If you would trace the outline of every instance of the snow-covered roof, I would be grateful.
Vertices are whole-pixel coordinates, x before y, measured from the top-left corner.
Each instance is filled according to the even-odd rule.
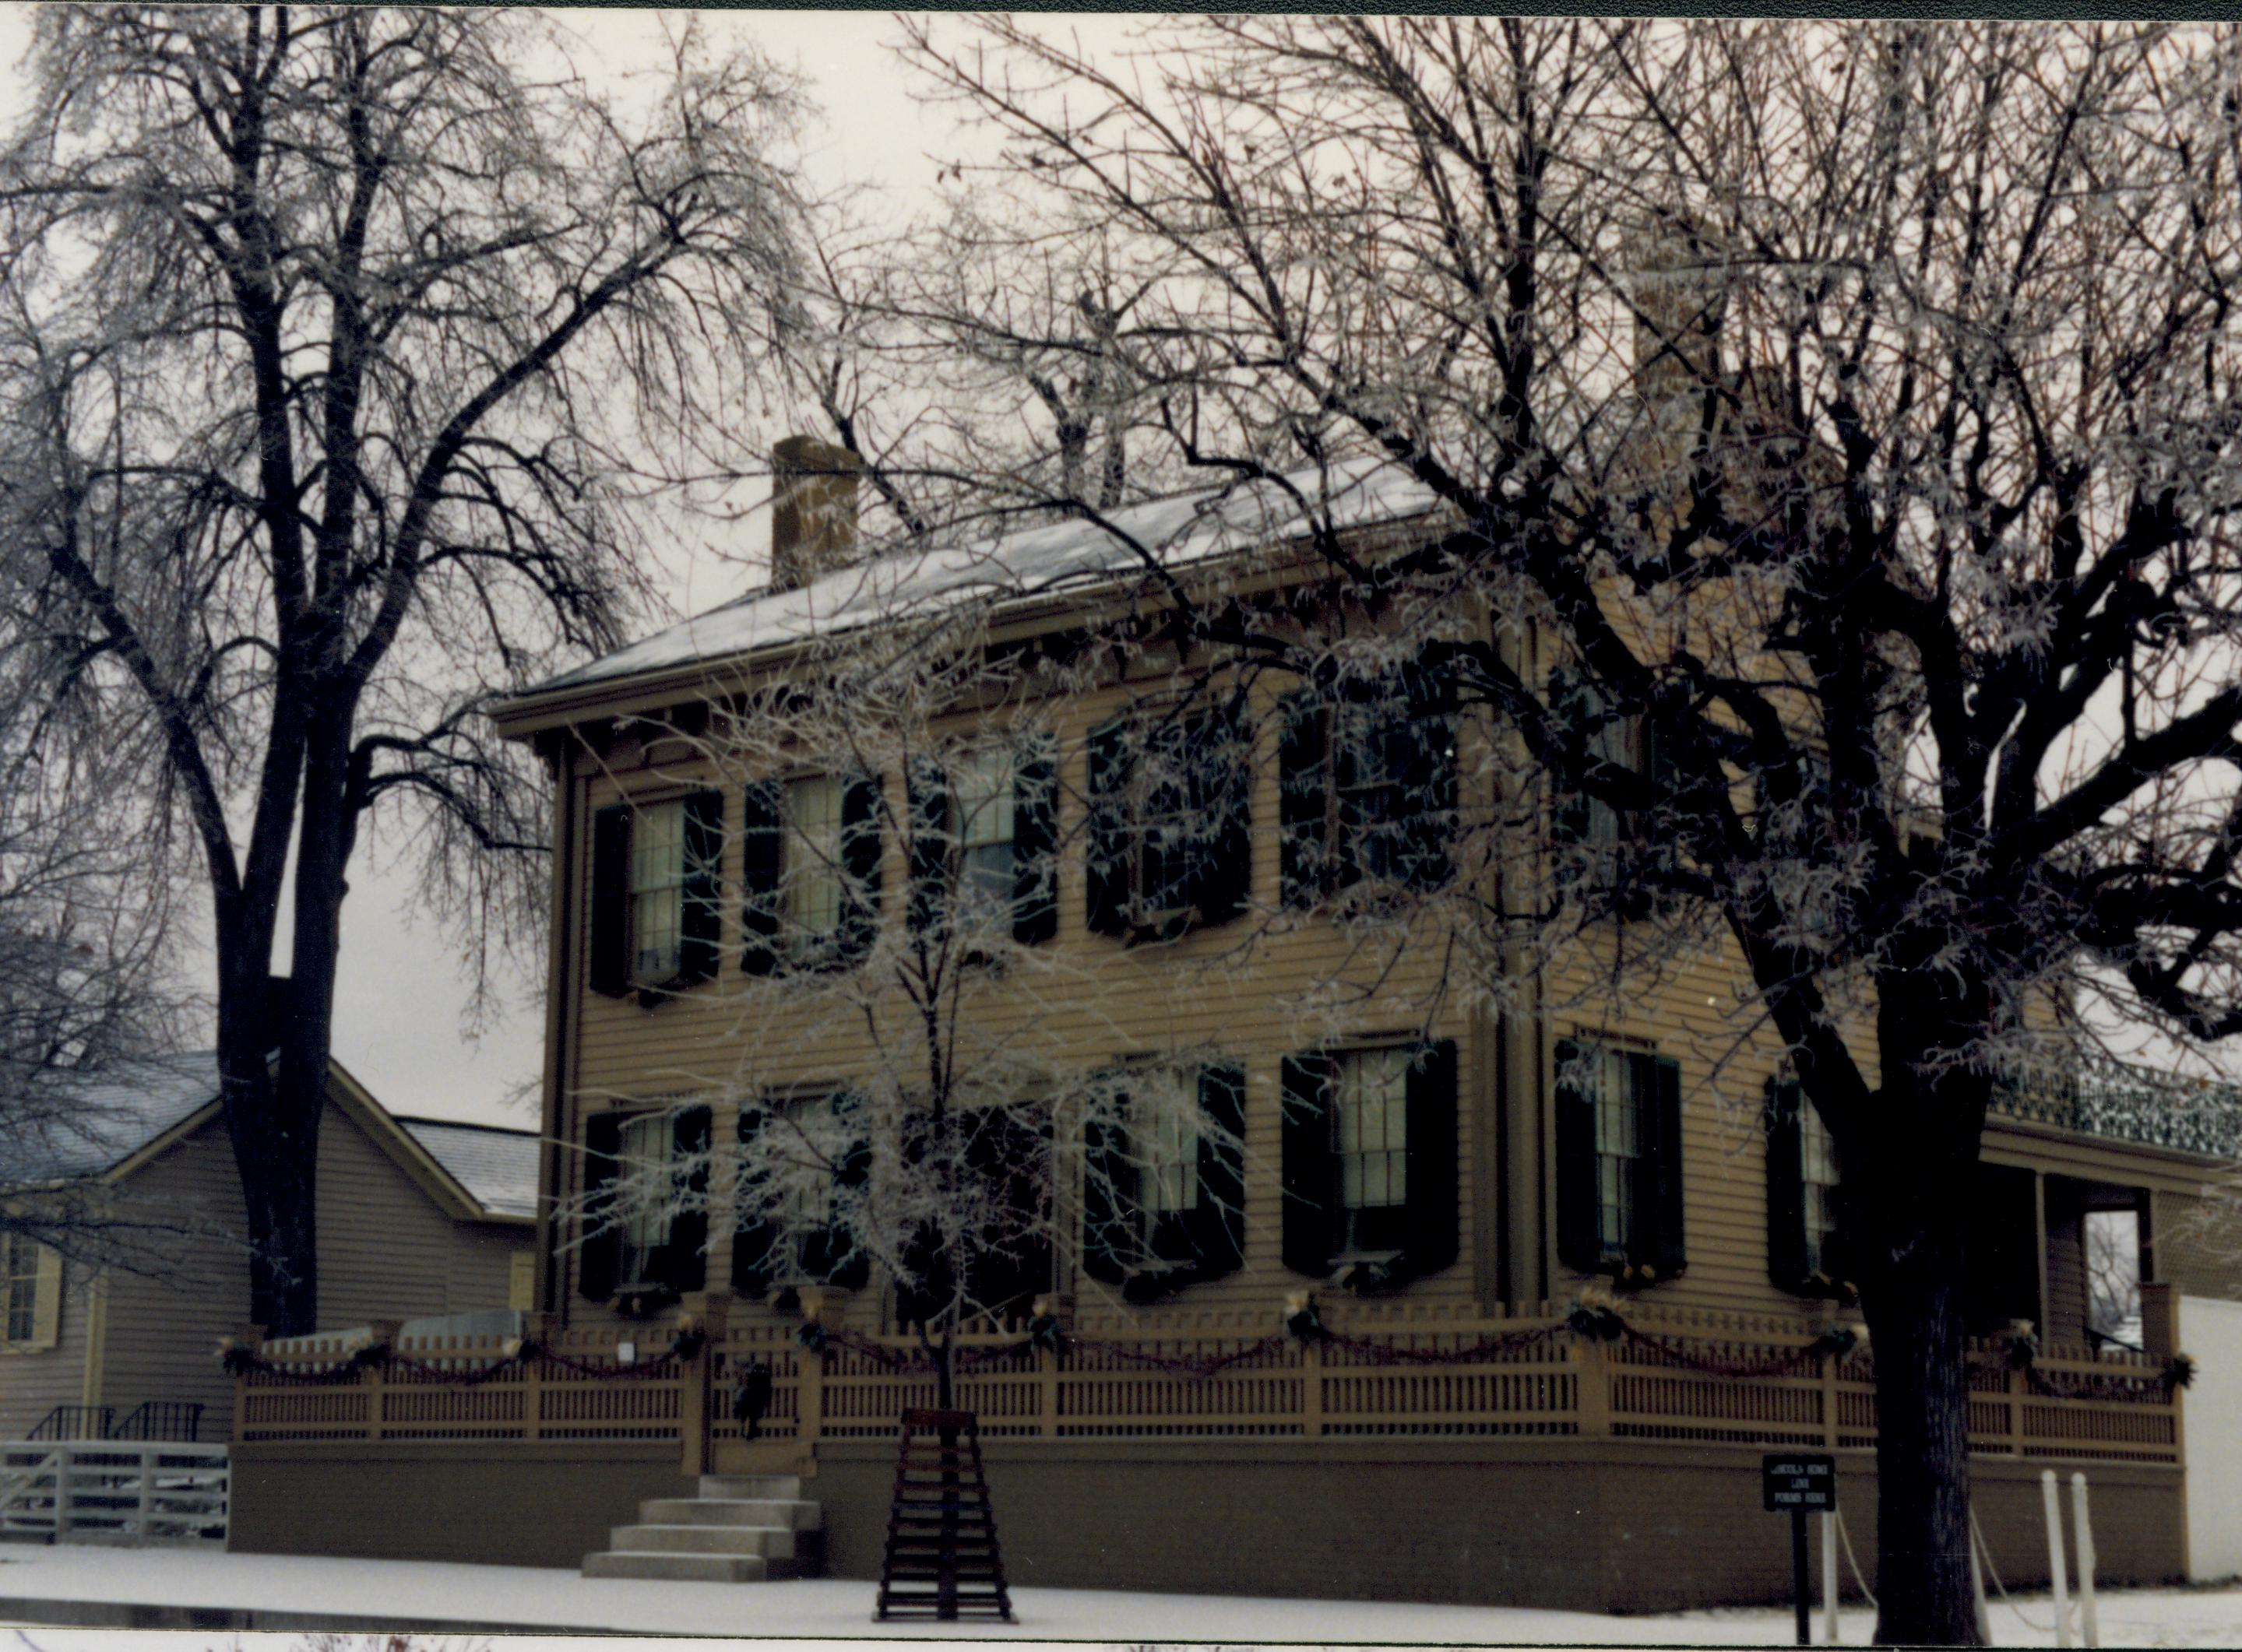
[[[0,1187],[96,1176],[121,1162],[217,1099],[219,1088],[216,1052],[202,1051],[113,1062],[97,1075],[75,1080],[50,1074],[51,1091],[37,1105],[41,1124],[0,1143]]]
[[[1074,518],[958,545],[898,549],[832,572],[795,589],[754,592],[547,681],[521,697],[527,699],[697,663],[742,657],[763,649],[922,615],[976,601],[1010,604],[1094,585],[1139,566],[1146,552],[1171,569],[1276,544],[1305,534],[1319,516],[1339,531],[1394,523],[1426,514],[1438,502],[1431,491],[1407,472],[1381,462],[1362,460],[1289,475],[1286,485],[1262,481],[1198,491],[1115,510],[1103,524]]]
[[[487,1211],[498,1215],[535,1215],[539,1135],[534,1131],[399,1115],[396,1122]]]

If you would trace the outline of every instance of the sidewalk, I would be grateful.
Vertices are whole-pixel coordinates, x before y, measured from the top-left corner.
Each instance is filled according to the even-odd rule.
[[[37,1640],[50,1652],[91,1652],[123,1629],[188,1629],[211,1632],[386,1629],[474,1635],[524,1634],[543,1642],[572,1635],[810,1638],[1257,1642],[1304,1644],[1779,1645],[1791,1641],[1790,1614],[1765,1608],[1632,1618],[1508,1608],[1346,1602],[1029,1588],[1012,1591],[1018,1625],[874,1624],[875,1583],[861,1580],[808,1580],[739,1585],[582,1579],[574,1571],[462,1564],[0,1544],[0,1623],[77,1623],[86,1632],[49,1629]],[[2100,1615],[2105,1647],[2242,1645],[2242,1589],[2104,1592]],[[1994,1611],[1995,1641],[2003,1645],[2054,1645],[2049,1603],[2041,1597]],[[1842,1640],[1865,1646],[1873,1615],[1862,1607],[1843,1613]]]

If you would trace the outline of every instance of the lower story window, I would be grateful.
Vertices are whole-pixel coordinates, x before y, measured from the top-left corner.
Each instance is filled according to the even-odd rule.
[[[1838,1190],[1842,1183],[1841,1169],[1834,1140],[1816,1107],[1809,1102],[1800,1107],[1802,1190],[1808,1267],[1810,1274],[1830,1273],[1829,1241],[1838,1227]]]
[[[1390,1248],[1400,1241],[1394,1221],[1408,1202],[1407,1101],[1412,1053],[1403,1048],[1343,1053],[1336,1058],[1333,1073],[1334,1149],[1339,1158],[1342,1253]]]
[[[1595,1149],[1598,1198],[1598,1236],[1607,1253],[1626,1254],[1634,1239],[1634,1220],[1641,1194],[1638,1180],[1641,1154],[1641,1103],[1632,1083],[1631,1065],[1621,1052],[1604,1051],[1598,1059]]]
[[[669,1114],[656,1112],[628,1120],[621,1127],[619,1173],[625,1195],[621,1226],[621,1277],[625,1285],[654,1282],[659,1252],[668,1240],[671,1218],[670,1162],[674,1128]]]

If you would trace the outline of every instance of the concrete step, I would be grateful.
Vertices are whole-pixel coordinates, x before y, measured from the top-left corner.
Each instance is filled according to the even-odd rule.
[[[769,1526],[796,1530],[817,1529],[822,1524],[822,1505],[810,1501],[695,1498],[650,1500],[641,1503],[641,1521],[647,1524],[697,1524]]]
[[[793,1558],[795,1533],[778,1528],[727,1525],[662,1525],[650,1524],[614,1528],[610,1534],[610,1549],[616,1552],[670,1552],[735,1555]]]
[[[763,1557],[755,1555],[700,1554],[660,1551],[613,1551],[586,1555],[581,1574],[588,1578],[627,1578],[738,1583],[764,1580],[769,1572]]]
[[[699,1477],[699,1498],[715,1500],[766,1500],[795,1501],[802,1497],[802,1483],[799,1476],[789,1475],[703,1475]]]

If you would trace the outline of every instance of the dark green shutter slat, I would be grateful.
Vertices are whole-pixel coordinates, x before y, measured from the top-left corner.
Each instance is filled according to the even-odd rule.
[[[1288,694],[1280,705],[1279,749],[1279,816],[1281,900],[1287,907],[1307,908],[1316,904],[1328,890],[1328,813],[1330,780],[1327,745],[1327,712],[1319,696],[1311,689]]]
[[[742,970],[752,976],[775,973],[779,965],[780,890],[782,839],[782,789],[777,781],[751,782],[744,790],[742,828]]]
[[[580,1293],[592,1301],[606,1301],[614,1295],[618,1281],[623,1237],[614,1204],[621,1120],[613,1112],[591,1115],[585,1122],[584,1195],[578,1267]]]
[[[882,832],[881,827],[882,787],[877,777],[851,777],[844,785],[840,845],[844,882],[839,946],[842,960],[856,964],[869,955],[876,939],[881,906]]]
[[[1459,1254],[1459,1123],[1457,1097],[1459,1074],[1456,1046],[1453,1040],[1441,1040],[1426,1047],[1409,1073],[1406,1097],[1406,1227],[1401,1262],[1412,1277],[1433,1274],[1454,1263]]]
[[[1092,730],[1087,739],[1087,790],[1089,815],[1085,855],[1086,925],[1094,933],[1118,934],[1126,933],[1133,841],[1126,811],[1126,785],[1128,774],[1127,726],[1118,720]]]
[[[1250,897],[1252,870],[1251,806],[1251,730],[1235,710],[1206,716],[1190,735],[1193,797],[1204,829],[1191,870],[1190,901],[1204,923],[1215,924],[1233,919],[1245,910]]]
[[[1561,1261],[1575,1270],[1594,1271],[1602,1256],[1597,1177],[1595,1099],[1592,1090],[1567,1078],[1567,1070],[1588,1055],[1585,1047],[1568,1039],[1557,1043],[1555,1053],[1554,1129],[1558,1247]]]
[[[1094,1118],[1085,1121],[1082,1267],[1085,1274],[1105,1284],[1118,1286],[1124,1282],[1134,1247],[1125,1214],[1133,1193],[1133,1178],[1125,1151],[1125,1131],[1116,1119]]]
[[[1286,1268],[1320,1279],[1331,1272],[1338,1228],[1338,1186],[1328,1110],[1329,1060],[1319,1054],[1287,1058],[1282,1064],[1281,1105],[1282,1259]]]
[[[1765,1140],[1769,1267],[1771,1281],[1786,1290],[1802,1290],[1811,1271],[1805,1227],[1801,1087],[1796,1080],[1775,1080],[1769,1084]]]
[[[911,764],[908,779],[910,889],[907,905],[908,922],[912,933],[936,936],[947,906],[950,854],[949,795],[947,779],[939,764],[928,758]]]
[[[1649,1177],[1638,1180],[1639,1189],[1646,1181],[1649,1201],[1647,1241],[1636,1245],[1637,1260],[1654,1267],[1660,1280],[1672,1279],[1686,1267],[1683,1190],[1684,1165],[1680,1068],[1677,1061],[1667,1057],[1641,1057],[1641,1071],[1649,1081],[1642,1122],[1655,1150]]]
[[[1197,1274],[1201,1280],[1219,1277],[1235,1270],[1242,1264],[1245,1232],[1243,1144],[1245,1127],[1245,1073],[1240,1067],[1225,1063],[1201,1067],[1198,1079],[1198,1100],[1204,1123],[1198,1150],[1198,1201],[1191,1214]]]
[[[723,797],[720,791],[703,791],[683,799],[685,875],[681,900],[680,986],[710,980],[717,973],[721,926],[721,870]]]
[[[631,974],[628,914],[631,810],[620,805],[598,809],[593,819],[587,973],[587,984],[594,993],[618,997],[629,990]]]
[[[1050,741],[1039,739],[1023,750],[1015,777],[1013,939],[1020,944],[1032,944],[1051,939],[1057,931],[1057,792],[1056,759]]]
[[[711,1110],[706,1106],[681,1108],[672,1118],[672,1174],[678,1177],[687,1206],[672,1218],[656,1267],[658,1281],[681,1294],[701,1289],[706,1281],[706,1252],[708,1226],[706,1200],[708,1184],[708,1153],[710,1142]]]
[[[736,1133],[741,1147],[741,1187],[737,1196],[732,1245],[731,1279],[733,1291],[742,1296],[758,1299],[768,1294],[773,1281],[773,1254],[778,1237],[777,1227],[763,1203],[769,1170],[755,1164],[760,1134],[769,1115],[760,1107],[743,1107],[737,1116]]]
[[[1403,783],[1403,819],[1396,824],[1405,851],[1404,880],[1413,889],[1428,892],[1443,887],[1454,877],[1453,853],[1460,793],[1453,674],[1442,665],[1420,661],[1405,672],[1408,755]]]

